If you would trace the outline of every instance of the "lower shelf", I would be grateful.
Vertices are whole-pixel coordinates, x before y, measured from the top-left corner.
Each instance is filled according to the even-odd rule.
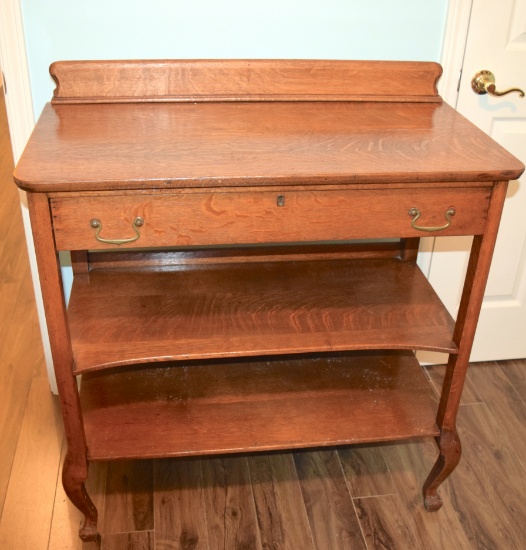
[[[196,365],[169,363],[138,366],[83,374],[81,396],[89,459],[145,458],[229,453],[348,444],[439,435],[431,385],[411,352],[360,352],[331,355],[302,356],[254,361],[244,360]]]

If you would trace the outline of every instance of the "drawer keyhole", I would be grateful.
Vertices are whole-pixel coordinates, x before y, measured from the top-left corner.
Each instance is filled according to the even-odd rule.
[[[283,195],[278,195],[277,198],[277,206],[281,206],[280,207],[285,205],[285,196]]]

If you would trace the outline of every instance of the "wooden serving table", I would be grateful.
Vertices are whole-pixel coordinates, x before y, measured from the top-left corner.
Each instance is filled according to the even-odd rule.
[[[425,437],[437,438],[440,454],[422,490],[428,511],[442,506],[436,490],[460,460],[460,446],[455,421],[508,182],[521,176],[523,165],[447,105],[435,92],[441,68],[432,62],[229,61],[166,61],[58,62],[50,67],[57,85],[52,102],[46,106],[14,174],[19,187],[26,189],[68,448],[62,479],[68,496],[86,516],[79,533],[83,540],[97,540],[97,512],[84,488],[89,462],[96,460],[197,455],[336,445]],[[419,236],[474,235],[473,245],[457,322],[453,320],[416,264]],[[438,410],[413,350],[437,350],[450,356]],[[71,251],[74,279],[69,308],[65,307],[57,252]]]

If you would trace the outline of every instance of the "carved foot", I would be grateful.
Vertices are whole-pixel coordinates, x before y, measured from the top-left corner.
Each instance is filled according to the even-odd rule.
[[[87,464],[76,464],[67,456],[63,466],[62,479],[64,489],[71,502],[84,514],[84,518],[80,525],[79,536],[83,541],[88,542],[96,541],[100,546],[100,536],[97,529],[97,523],[98,515],[97,510],[87,492],[84,483],[87,478]]]
[[[442,507],[443,503],[441,498],[436,492],[432,495],[428,494],[426,495],[424,490],[424,504],[426,511],[433,512],[438,510]]]
[[[101,537],[97,530],[97,526],[96,522],[92,523],[89,519],[85,517],[81,522],[79,530],[79,536],[82,541],[87,542],[96,542],[99,547],[101,546]]]
[[[424,484],[423,489],[424,502],[426,510],[431,512],[439,510],[442,505],[442,501],[437,492],[439,485],[448,477],[458,464],[461,456],[461,447],[460,440],[456,431],[443,430],[437,441],[439,446],[440,454],[427,479]]]

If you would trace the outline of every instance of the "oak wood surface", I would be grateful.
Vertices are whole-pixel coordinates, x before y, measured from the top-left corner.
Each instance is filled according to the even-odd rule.
[[[445,104],[324,102],[174,104],[60,105],[46,106],[15,171],[15,179],[22,188],[37,192],[140,189],[207,188],[231,186],[338,185],[391,183],[476,182],[515,179],[523,172],[523,164]]]
[[[392,95],[389,81],[379,83],[386,98],[354,96],[355,101],[335,101],[323,80],[313,72],[290,73],[307,67],[300,63],[274,73],[275,88],[264,89],[269,67],[262,63],[255,79],[239,64],[202,64],[206,78],[191,71],[179,75],[188,87],[198,88],[202,101],[177,102],[177,84],[161,93],[168,101],[158,102],[163,72],[152,66],[152,88],[148,88],[146,63],[62,64],[55,104],[77,95],[85,103],[47,105],[14,176],[19,185],[31,191],[29,202],[45,301],[69,446],[63,472],[65,491],[86,518],[80,534],[86,540],[97,540],[97,513],[84,488],[88,459],[206,454],[377,441],[435,435],[441,452],[424,486],[427,509],[436,510],[443,504],[436,490],[459,463],[460,446],[455,420],[508,179],[518,177],[525,167],[439,100],[434,88],[438,73],[435,65],[414,101]],[[103,205],[107,232],[106,214],[118,209],[115,199],[106,202],[108,192],[121,196],[140,195],[130,208],[140,210],[150,194],[188,189],[189,206],[179,196],[170,208],[154,207],[164,217],[173,209],[193,233],[211,230],[210,220],[192,226],[194,215],[205,210],[211,219],[220,214],[212,232],[227,230],[222,241],[206,236],[180,243],[175,228],[161,245],[236,243],[257,234],[256,243],[299,238],[296,224],[314,228],[308,240],[387,236],[367,215],[370,202],[386,210],[410,188],[410,197],[426,197],[433,221],[439,215],[442,189],[463,195],[462,213],[477,203],[471,217],[462,214],[459,232],[476,234],[458,320],[451,341],[452,321],[414,265],[416,241],[401,241],[399,259],[319,263],[323,267],[312,270],[308,261],[273,264],[181,266],[166,270],[104,272],[90,269],[90,254],[74,255],[77,274],[71,310],[66,319],[52,227],[69,211],[64,233],[76,228],[76,211],[66,208],[69,195],[78,200],[85,217],[93,205]],[[185,364],[89,372],[104,367],[146,361],[382,348],[443,350],[451,353],[436,424],[424,379],[413,378],[420,369],[412,353],[356,354],[338,370],[335,366],[342,357],[292,357],[286,361]],[[356,211],[363,233],[340,234],[337,220],[346,218],[345,199],[351,190],[364,193]],[[258,207],[252,208],[249,192],[260,198],[273,187],[285,195],[276,197],[285,230],[266,213],[258,221]],[[182,546],[208,545],[208,530],[190,526],[203,512],[199,503],[179,531]],[[279,504],[275,487],[264,483],[272,492],[254,493],[259,526],[265,525],[270,503]],[[414,543],[415,525],[402,513],[389,530]],[[214,79],[228,66],[238,94],[214,86]],[[85,373],[82,417],[72,368]],[[385,521],[361,499],[354,504],[363,516]],[[90,241],[83,233],[76,243],[63,240],[61,247],[86,250]],[[295,534],[302,547],[314,544],[313,536],[301,538],[304,528]],[[320,361],[335,376],[319,380]],[[188,461],[197,482],[203,485],[199,467]],[[305,192],[320,192],[304,210]],[[201,201],[198,190],[222,193]],[[154,215],[153,233],[167,231]],[[432,103],[421,92],[432,83]],[[373,80],[379,66],[371,62],[368,75]],[[419,233],[398,231],[398,236],[415,238]],[[238,210],[245,211],[245,222],[237,225]],[[408,64],[414,81],[420,66]],[[164,66],[165,80],[178,72]],[[172,274],[193,274],[190,282]],[[359,290],[361,298],[341,301]],[[110,87],[115,92],[110,105],[106,103]],[[75,75],[80,66],[89,82]],[[235,188],[243,188],[248,195],[233,195]],[[264,365],[262,380],[253,373]],[[484,194],[473,201],[476,186]],[[489,187],[492,196],[485,222]],[[389,227],[395,218],[391,213],[385,219]],[[306,373],[314,386],[304,387]],[[70,347],[69,320],[74,341]],[[308,526],[308,518],[294,522]],[[97,295],[105,298],[92,306]],[[261,478],[273,482],[274,474]],[[131,350],[125,339],[131,335]]]
[[[385,457],[396,484],[394,490],[400,497],[397,503],[397,511],[392,509],[392,500],[380,498],[369,492],[368,505],[376,510],[373,528],[377,531],[388,531],[393,514],[402,522],[408,521],[416,531],[415,539],[406,542],[406,550],[419,550],[424,546],[432,550],[451,548],[478,550],[509,547],[524,536],[521,530],[526,520],[526,509],[522,500],[513,513],[520,515],[513,521],[506,520],[507,510],[495,507],[495,494],[500,492],[514,503],[524,493],[524,475],[516,477],[516,465],[512,467],[513,476],[511,485],[508,472],[503,464],[510,464],[510,456],[514,454],[523,473],[525,466],[515,448],[518,440],[524,440],[525,425],[520,419],[525,405],[520,393],[526,365],[523,361],[478,365],[473,363],[467,373],[482,401],[461,406],[459,424],[467,460],[463,460],[444,486],[443,493],[445,504],[438,514],[428,514],[423,509],[416,493],[436,454],[433,442],[425,439],[412,442],[368,447],[367,466],[378,462],[370,453],[376,452]],[[43,548],[51,550],[94,550],[92,546],[70,537],[71,526],[65,520],[55,526],[56,533]],[[139,540],[148,540],[152,550],[155,536],[152,532],[103,533],[103,548],[122,548],[125,540],[139,545]],[[65,497],[58,486],[56,499],[52,491],[39,500],[41,517],[49,514],[48,509],[53,509],[53,518],[61,511]],[[9,528],[2,531],[8,534],[5,544],[6,548],[20,548],[23,530]],[[18,497],[7,504],[21,517],[27,516],[26,504]],[[49,525],[40,520],[32,527],[35,534],[42,533],[47,541]],[[363,485],[374,484],[375,468],[370,471],[361,469]],[[27,464],[36,470],[43,455],[33,453],[27,457]],[[280,515],[282,528],[287,531],[291,530],[292,517]],[[320,478],[315,482],[330,485],[329,472],[319,469]],[[515,392],[517,404],[506,411],[506,398]],[[303,452],[305,461],[312,463],[319,451]],[[351,507],[362,494],[351,489],[349,500]],[[334,497],[328,497],[333,511],[336,507],[341,488]],[[301,490],[300,501],[294,500],[294,508],[306,506]],[[358,530],[367,533],[368,520],[365,516]],[[169,460],[171,470],[176,472],[180,459]],[[480,417],[474,409],[485,405],[488,411]],[[32,430],[39,429],[33,418],[25,425]],[[481,422],[490,423],[491,430],[482,429],[476,425]],[[235,464],[229,465],[230,458],[221,459],[226,468],[235,468]],[[519,386],[509,386],[509,378],[519,379]],[[363,451],[361,447],[352,447],[345,451],[350,453]],[[170,541],[171,547],[177,547],[179,539],[175,538]],[[402,546],[404,539],[395,539],[393,545]],[[183,490],[194,491],[192,484],[187,483]],[[236,491],[236,485],[229,485],[224,491]],[[334,545],[335,549],[348,550],[349,546]],[[48,423],[50,418],[41,414],[37,417]],[[287,478],[283,475],[274,481],[280,484]],[[328,544],[323,544],[315,550],[327,550]],[[216,545],[202,546],[206,549],[217,550]],[[314,517],[314,521],[323,521],[324,516]],[[30,482],[27,476],[23,476],[20,482]],[[203,472],[205,467],[202,462],[210,459],[200,459]],[[46,484],[49,480],[44,477],[39,481]],[[178,514],[182,511],[178,506],[173,513]],[[408,513],[399,512],[400,507],[407,509]],[[433,367],[434,371],[444,370],[443,367]],[[510,421],[502,423],[503,414]],[[91,468],[106,464],[96,462]],[[59,537],[59,529],[64,531],[64,537]],[[0,523],[11,517],[9,512]],[[327,450],[320,454],[329,454],[335,451]],[[347,482],[349,477],[354,472],[346,472]],[[178,497],[164,493],[169,499]],[[259,536],[258,528],[251,536]],[[129,494],[122,501],[134,498]],[[247,457],[235,457],[236,462]],[[274,469],[280,469],[279,464],[273,464]],[[212,486],[222,486],[220,480]],[[230,510],[224,509],[225,519]],[[75,515],[74,528],[79,519]],[[297,468],[300,486],[302,480]],[[337,451],[341,459],[342,450]]]
[[[137,236],[131,224],[140,216],[144,222],[139,228],[140,238],[122,247],[198,246],[226,244],[328,241],[373,238],[419,237],[428,233],[412,227],[413,217],[408,212],[415,206],[421,213],[417,227],[444,227],[446,221],[445,214],[452,206],[456,210],[449,227],[434,233],[441,236],[481,234],[484,230],[491,188],[482,187],[466,189],[400,189],[394,194],[381,190],[344,190],[276,191],[170,194],[109,196],[62,198],[51,200],[55,239],[58,250],[95,249],[115,248],[115,244],[99,242],[90,221],[97,218],[102,226],[99,237],[105,239],[129,239]]]
[[[521,530],[526,519],[525,503],[521,500],[515,512],[519,514],[519,520],[506,522],[506,528],[501,527],[508,511],[494,508],[494,497],[487,499],[488,488],[483,487],[488,481],[486,474],[480,475],[481,470],[490,472],[493,494],[501,490],[504,498],[509,495],[513,502],[524,493],[524,476],[518,479],[514,477],[512,486],[500,458],[505,453],[507,464],[512,453],[520,462],[521,456],[517,454],[516,441],[524,439],[525,424],[520,420],[524,407],[519,385],[510,387],[507,379],[514,376],[520,380],[524,377],[526,363],[519,361],[471,366],[468,375],[477,384],[475,388],[484,401],[461,406],[459,421],[465,452],[469,452],[469,460],[463,460],[443,489],[445,504],[438,514],[429,514],[423,511],[417,493],[419,485],[427,473],[436,453],[433,442],[425,439],[414,442],[367,447],[371,452],[375,451],[386,456],[388,467],[396,481],[395,492],[400,495],[397,506],[407,508],[409,515],[397,512],[398,517],[416,524],[418,537],[404,546],[408,550],[419,550],[424,546],[432,550],[451,548],[475,550],[506,547],[523,536]],[[66,520],[55,525],[56,533],[43,548],[51,550],[95,550],[92,546],[70,536],[71,527]],[[126,541],[149,540],[152,550],[155,535],[151,532],[103,533],[103,548],[111,548]],[[60,491],[60,479],[55,479],[58,484],[56,497],[52,490],[39,500],[40,517],[50,516],[49,509],[53,509],[53,519],[61,511],[65,497]],[[394,515],[390,502],[380,498],[374,504],[378,521],[374,526],[377,531],[387,529],[381,518]],[[22,532],[9,524],[8,537],[5,541],[6,548],[20,548]],[[480,406],[483,402],[487,409],[486,417],[475,416],[463,431],[465,412]],[[26,502],[17,497],[7,504],[21,517],[27,516]],[[39,520],[33,527],[33,532],[48,537],[49,524]],[[42,457],[41,453],[27,455],[28,465],[37,471]],[[506,411],[505,397],[516,394],[517,405]],[[482,420],[494,426],[489,430],[473,429],[473,422],[478,423]],[[280,516],[282,528],[288,531],[292,520],[289,516]],[[31,430],[43,429],[33,416],[26,426]],[[318,483],[331,484],[321,468]],[[362,494],[351,491],[349,497],[351,505]],[[369,477],[376,474],[362,469],[364,486]],[[501,424],[502,414],[517,421]],[[172,459],[170,468],[175,472],[180,459]],[[96,462],[91,465],[96,478],[98,466],[106,464]],[[22,476],[21,483],[31,483],[31,476]],[[294,500],[294,507],[307,506],[301,501]],[[39,414],[38,418],[47,423],[51,418]],[[225,468],[235,468],[229,465],[230,458],[224,458]],[[370,454],[367,459],[369,465],[377,461]],[[19,485],[19,491],[23,493],[31,487]],[[348,550],[349,546],[334,545],[335,549]],[[330,505],[334,508],[338,501],[329,497]],[[361,452],[361,448],[352,447],[347,452]],[[178,539],[171,539],[171,547],[177,547]],[[323,544],[315,550],[327,550],[328,544]],[[305,456],[304,461],[313,462],[315,457]],[[225,491],[236,491],[236,485],[227,487]],[[187,484],[184,490],[193,491],[192,484]],[[40,483],[48,483],[47,477],[40,477]],[[279,484],[286,477],[282,476],[274,482]],[[204,546],[210,550],[216,550],[217,546]],[[76,528],[78,520],[77,514],[73,522]],[[443,370],[442,366],[432,368],[436,371]],[[376,499],[375,495],[369,494],[369,500]],[[301,451],[307,455],[320,453]],[[394,542],[401,546],[403,538]],[[122,501],[134,498],[129,494]],[[175,508],[174,513],[179,514],[181,508]],[[322,520],[324,517],[315,517],[313,521]],[[58,537],[61,528],[65,536]],[[212,485],[222,486],[220,480]],[[471,437],[471,433],[477,433],[476,439]],[[3,519],[8,521],[11,511]],[[257,529],[251,536],[259,536]],[[246,457],[235,457],[236,462]],[[228,508],[222,511],[226,518]],[[334,452],[328,449],[321,454]],[[366,522],[359,530],[366,529]],[[55,428],[45,433],[54,432]]]
[[[57,476],[57,484],[52,507],[53,511],[49,535],[48,549],[61,550],[99,550],[97,542],[85,543],[78,536],[79,526],[82,520],[82,514],[68,498],[61,481]],[[104,462],[90,463],[89,475],[86,485],[88,492],[92,497],[101,518],[105,518],[106,487],[108,463]],[[63,437],[59,471],[62,470],[67,451],[67,443]],[[123,495],[118,504],[134,497],[133,493],[129,495]],[[116,509],[116,515],[120,516],[126,512]],[[138,485],[131,485],[125,488],[135,490]]]
[[[474,237],[460,304],[455,325],[454,339],[460,349],[457,356],[450,356],[444,382],[445,391],[442,392],[437,418],[439,425],[451,430],[455,430],[455,420],[461,397],[479,314],[481,308],[494,249],[507,188],[507,182],[497,182],[492,193],[487,227],[484,235]]]
[[[389,531],[392,516],[409,523],[418,536],[411,540],[400,538],[393,541],[393,546],[410,550],[454,548],[476,550],[494,548],[520,548],[523,540],[526,511],[523,498],[525,473],[520,444],[526,440],[524,416],[525,362],[517,361],[480,366],[473,364],[468,372],[468,382],[476,399],[469,399],[460,407],[459,428],[463,441],[465,458],[443,486],[444,507],[438,514],[424,513],[417,492],[435,457],[436,451],[432,442],[425,439],[409,444],[405,443],[367,447],[366,457],[368,469],[346,470],[346,476],[363,475],[360,487],[376,486],[376,459],[373,450],[385,456],[389,470],[393,475],[399,500],[368,495],[368,509],[374,509],[376,519],[372,527],[376,532],[405,533],[404,528]],[[54,445],[57,434],[57,414],[45,414],[42,407],[49,396],[45,390],[37,399],[36,406],[26,406],[26,381],[41,375],[42,389],[46,388],[42,358],[37,339],[36,312],[29,307],[31,287],[28,271],[8,268],[1,271],[8,274],[11,282],[27,290],[11,291],[7,279],[2,286],[2,298],[9,299],[2,319],[10,329],[2,334],[6,345],[1,349],[10,356],[0,363],[2,373],[8,376],[7,386],[2,380],[3,391],[0,412],[0,424],[9,426],[14,437],[2,437],[2,459],[7,456],[7,449],[16,444],[20,430],[21,414],[25,414],[23,429],[19,439],[20,451],[15,454],[12,468],[9,460],[0,472],[10,484],[10,496],[6,501],[0,521],[1,542],[4,548],[48,548],[52,550],[92,550],[93,546],[71,538],[71,526],[61,512],[67,503],[58,477],[44,474],[43,459],[58,471],[58,458]],[[103,533],[104,548],[153,548],[155,535],[151,530],[131,533]],[[278,485],[293,477],[284,460],[272,465],[274,472],[284,472],[272,482]],[[294,514],[286,515],[280,507],[281,529],[294,533]],[[22,240],[16,238],[16,231],[4,233],[14,252],[20,253]],[[1,201],[6,213],[1,220],[10,220],[18,207],[17,202]],[[294,489],[293,509],[305,508],[302,492]],[[369,537],[371,522],[364,516],[359,529]],[[96,462],[91,465],[89,482],[98,477],[97,468],[106,463]],[[180,538],[164,538],[168,547],[179,547]],[[191,501],[192,483],[180,488]],[[2,259],[2,267],[19,265],[17,260]],[[175,506],[170,521],[177,522],[181,507]],[[170,462],[169,470],[176,472],[180,458]],[[176,488],[174,494],[164,493],[165,499],[179,499]],[[76,513],[71,516],[75,531],[80,515]],[[330,488],[331,482],[322,478],[316,482]],[[50,517],[53,517],[53,536],[49,537]],[[95,498],[103,517],[104,503]],[[9,380],[15,383],[20,390],[15,394]],[[51,481],[58,485],[56,491],[48,489]],[[202,547],[217,550],[213,545],[207,546],[204,537]],[[325,550],[329,547],[326,542],[315,550]],[[34,441],[43,441],[36,453]],[[316,463],[315,458],[305,457],[307,463]],[[363,457],[351,462],[363,465]],[[323,477],[331,471],[319,468]],[[329,505],[336,506],[337,500],[329,499]],[[29,511],[36,521],[27,521]],[[351,490],[351,504],[357,501]],[[97,498],[97,491],[91,486],[90,490]],[[474,410],[486,406],[486,412]],[[230,459],[225,457],[225,469]],[[251,536],[259,537],[258,531]]]
[[[404,261],[416,261],[416,257],[405,258],[405,240],[390,240],[358,242],[322,243],[237,246],[221,247],[192,247],[140,250],[109,250],[102,253],[99,251],[73,251],[72,261],[78,252],[82,258],[80,273],[84,274],[92,270],[138,270],[146,268],[150,270],[163,270],[177,266],[187,266],[266,262],[290,262],[310,260],[318,261],[390,258],[402,259]]]
[[[77,381],[72,372],[73,360],[61,274],[58,261],[58,254],[55,248],[48,202],[46,196],[41,194],[29,194],[28,203],[32,224],[32,229],[42,294],[56,378],[62,416],[68,448],[62,471],[62,482],[69,499],[83,512],[84,516],[78,535],[85,541],[96,541],[101,539],[96,527],[98,514],[97,510],[86,491],[84,483],[88,475],[88,463],[86,455],[86,444],[83,420],[81,412]]]
[[[80,373],[97,368],[149,361],[243,356],[351,349],[431,349],[456,352],[451,340],[453,321],[417,266],[393,258],[326,262],[314,261],[252,263],[182,267],[160,272],[136,271],[91,271],[89,281],[83,278],[74,282],[68,313],[74,352],[75,372]]]
[[[53,103],[137,102],[142,101],[290,101],[299,100],[342,101],[407,101],[440,102],[435,83],[443,71],[437,63],[425,62],[293,60],[215,60],[64,61],[52,63],[50,73],[57,85],[53,95]]]
[[[128,368],[84,374],[82,390],[82,406],[90,459],[177,456],[319,446],[437,435],[433,405],[429,398],[429,386],[413,354],[409,352],[396,352],[379,354],[363,352],[332,357],[320,356],[297,358],[190,366],[164,365],[160,367]]]

